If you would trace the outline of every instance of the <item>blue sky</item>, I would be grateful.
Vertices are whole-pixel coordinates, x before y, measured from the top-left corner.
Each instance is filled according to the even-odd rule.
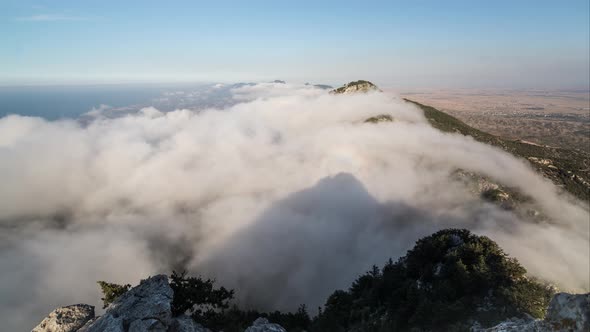
[[[232,81],[282,79],[299,82],[338,83],[360,78],[369,79],[385,85],[406,87],[583,88],[589,85],[589,0],[543,1],[266,1],[52,1],[0,0],[0,84],[37,84],[204,81]]]

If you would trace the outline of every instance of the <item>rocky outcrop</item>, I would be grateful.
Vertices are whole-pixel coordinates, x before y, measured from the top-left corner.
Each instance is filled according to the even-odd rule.
[[[553,298],[550,303],[545,320],[545,322],[549,325],[556,331],[590,331],[590,293],[584,294],[578,294],[558,293]]]
[[[77,304],[58,308],[53,311],[37,326],[31,332],[75,332],[82,328],[86,323],[92,320],[95,316],[94,307],[86,304]]]
[[[173,291],[168,282],[167,275],[157,275],[141,281],[139,285],[126,292],[108,307],[104,315],[95,318],[94,307],[86,304],[73,305],[59,308],[50,313],[32,332],[143,332],[147,331],[158,332],[210,332],[212,331],[195,322],[191,317],[184,315],[173,317],[171,304],[173,297]],[[245,331],[250,332],[287,332],[280,325],[270,323],[266,318],[259,318]]]
[[[48,315],[32,332],[141,332],[145,331],[178,332],[211,332],[194,322],[189,316],[172,317],[171,303],[173,296],[173,291],[169,285],[166,275],[157,275],[141,281],[139,285],[125,293],[108,307],[105,314],[95,319],[94,306],[82,304],[59,308]]]
[[[382,92],[376,85],[368,81],[360,80],[358,81],[350,82],[343,86],[331,91],[330,93],[337,94],[365,93],[370,92]]]
[[[262,318],[262,317],[257,319],[253,322],[252,326],[248,327],[244,332],[287,332],[284,328],[277,324],[270,323],[267,318]]]
[[[503,322],[493,327],[485,329],[476,325],[472,328],[472,332],[579,332],[583,332],[590,331],[590,293],[584,294],[577,294],[559,293],[554,296],[549,305],[546,316],[544,320],[537,320],[530,318],[513,318]]]
[[[106,313],[95,321],[87,330],[87,332],[116,331],[127,331],[131,332],[140,331],[167,331],[168,327],[172,324],[171,301],[173,296],[173,292],[168,283],[167,275],[158,275],[141,281],[139,285],[133,288],[124,294],[107,308]]]

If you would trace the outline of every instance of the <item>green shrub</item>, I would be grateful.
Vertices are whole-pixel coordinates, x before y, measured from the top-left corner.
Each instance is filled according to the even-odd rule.
[[[125,285],[121,285],[113,283],[109,283],[104,281],[97,281],[100,287],[104,297],[100,299],[103,301],[103,309],[106,308],[118,298],[130,289],[131,285],[127,284]]]
[[[380,270],[376,267],[356,280],[348,291],[337,291],[329,298],[321,315],[316,320],[311,331],[332,330],[352,330],[375,331],[398,330],[468,330],[469,320],[477,320],[484,324],[493,324],[510,317],[528,314],[541,319],[553,293],[550,289],[536,280],[527,278],[525,269],[513,258],[508,257],[495,242],[484,236],[477,236],[464,229],[447,229],[418,240],[414,248],[394,264],[391,260]]]
[[[199,277],[187,277],[185,272],[178,273],[175,270],[170,277],[170,286],[174,292],[172,304],[172,314],[176,316],[187,313],[197,321],[204,323],[209,320],[213,320],[225,309],[229,308],[229,301],[233,298],[234,292],[223,287],[218,288],[214,288],[214,280],[209,279],[205,280]]]

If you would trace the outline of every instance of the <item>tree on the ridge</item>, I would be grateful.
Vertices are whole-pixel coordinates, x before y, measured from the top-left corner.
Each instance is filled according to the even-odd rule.
[[[103,302],[103,309],[106,308],[118,298],[130,289],[131,285],[130,284],[122,285],[107,282],[103,281],[97,281],[100,287],[104,297],[100,298]]]
[[[178,273],[174,270],[170,278],[170,285],[174,293],[172,304],[172,311],[173,315],[190,314],[196,321],[205,321],[211,319],[225,309],[229,308],[229,301],[233,298],[234,292],[223,287],[218,288],[214,288],[214,280],[208,279],[204,280],[200,277],[186,277],[186,271]]]

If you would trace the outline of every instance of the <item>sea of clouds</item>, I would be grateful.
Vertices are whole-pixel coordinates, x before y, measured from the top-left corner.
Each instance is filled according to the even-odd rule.
[[[431,127],[419,109],[388,93],[334,95],[311,86],[267,83],[231,88],[232,101],[227,107],[166,112],[150,107],[117,117],[106,116],[96,108],[85,121],[71,120],[48,121],[40,118],[11,115],[0,118],[0,319],[8,331],[31,328],[56,306],[80,303],[101,306],[97,280],[134,284],[149,275],[183,268],[194,274],[215,278],[220,285],[236,289],[236,301],[242,306],[268,310],[293,310],[303,303],[316,309],[334,289],[344,288],[374,264],[381,265],[389,258],[398,259],[421,237],[446,227],[463,227],[492,238],[526,267],[530,274],[570,291],[589,290],[589,210],[532,170],[528,164],[500,150],[457,134],[443,133]],[[543,222],[483,201],[469,190],[464,182],[451,175],[458,169],[474,172],[515,188],[533,199],[535,207],[549,218]],[[374,124],[364,123],[365,118],[389,113],[396,121]]]

